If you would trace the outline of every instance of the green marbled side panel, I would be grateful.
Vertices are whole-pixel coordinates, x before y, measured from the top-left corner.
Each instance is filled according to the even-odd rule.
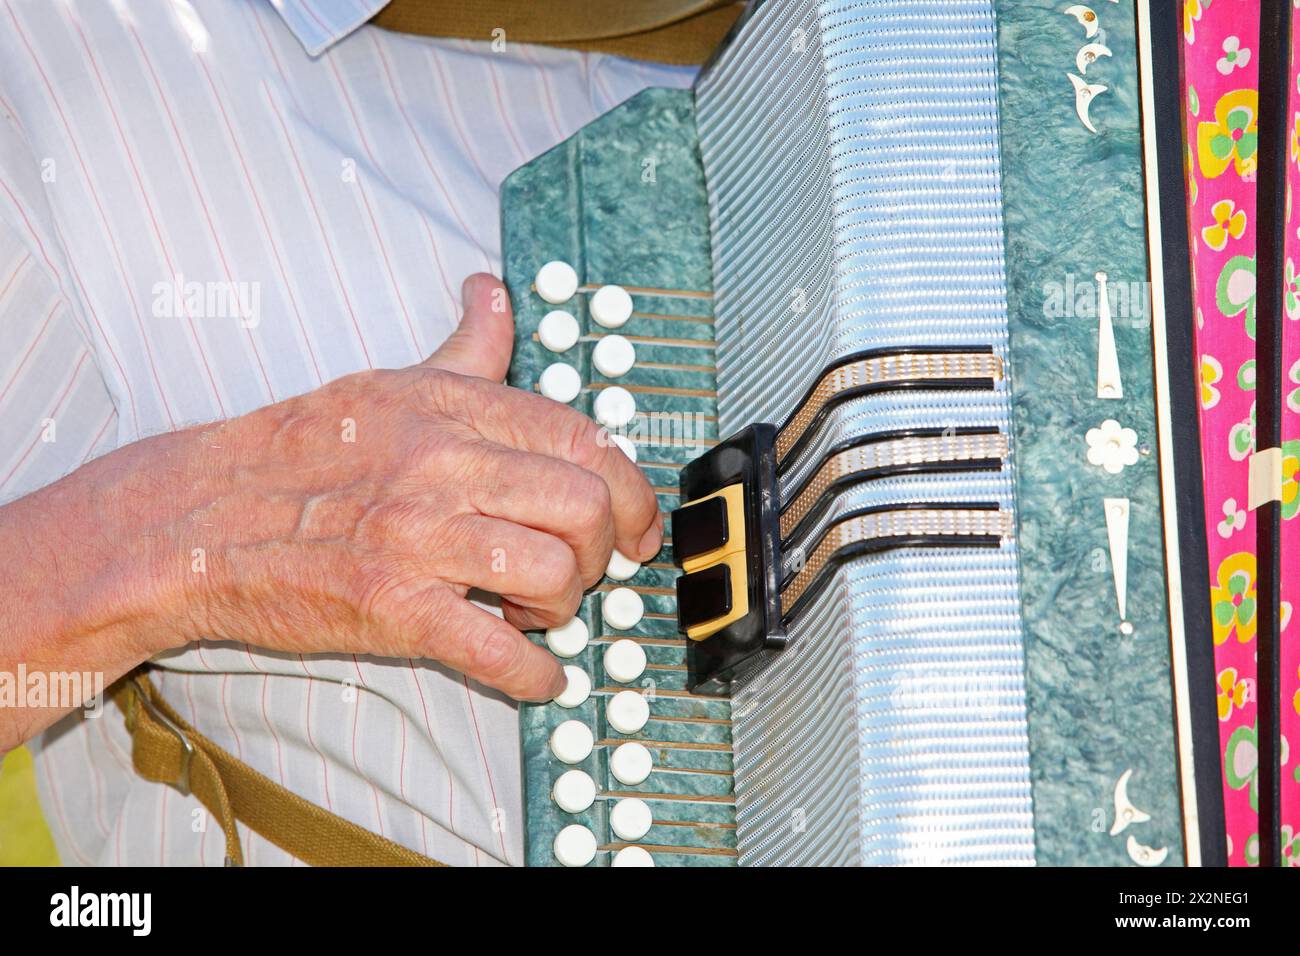
[[[606,331],[590,320],[582,292],[566,305],[579,320],[583,338],[570,352],[555,356],[536,339],[537,323],[551,307],[530,291],[536,268],[553,258],[574,264],[584,284],[612,283],[648,289],[712,292],[707,205],[696,147],[692,98],[687,91],[648,90],[587,126],[573,138],[515,172],[501,188],[505,277],[516,315],[517,337],[510,382],[532,390],[541,371],[553,361],[567,361],[578,369],[586,386],[574,406],[590,415],[596,391],[613,383],[630,389],[647,418],[628,432],[638,447],[639,461],[666,511],[676,506],[679,468],[717,440],[712,306],[708,297],[634,293],[634,316],[620,332],[637,347],[636,367],[618,380],[608,380],[591,366],[591,348]],[[735,840],[729,700],[685,694],[685,644],[676,627],[673,591],[676,576],[667,547],[627,584],[641,591],[648,613],[630,632],[611,632],[600,620],[600,593],[615,584],[607,582],[584,599],[580,612],[592,635],[591,645],[572,662],[593,676],[593,696],[580,707],[569,711],[552,704],[521,706],[527,863],[556,866],[551,847],[558,830],[575,821],[591,827],[601,846],[593,865],[606,865],[621,845],[608,829],[608,811],[619,795],[642,795],[650,805],[656,825],[642,841],[660,866],[735,865]],[[649,667],[635,688],[652,687],[650,722],[630,738],[607,727],[604,708],[611,695],[624,688],[610,680],[601,666],[605,647],[624,636],[638,640],[646,649]],[[600,793],[590,810],[576,816],[559,811],[550,798],[551,784],[568,767],[553,759],[547,743],[554,726],[575,717],[592,727],[598,746],[580,767],[592,775]],[[614,780],[607,767],[612,748],[628,738],[646,742],[656,767],[645,783],[631,788]]]
[[[1169,850],[1167,864],[1183,862],[1173,717],[1155,413],[1150,313],[1146,303],[1147,263],[1135,30],[1132,1],[1091,3],[1112,56],[1089,66],[1086,80],[1110,88],[1096,96],[1091,111],[1095,135],[1079,122],[1069,73],[1076,73],[1075,54],[1087,41],[1083,26],[1055,0],[997,0],[1002,154],[1018,507],[1036,851],[1038,864],[1133,865],[1127,841]],[[1098,323],[1092,277],[1100,270],[1109,275],[1124,394],[1119,401],[1096,398]],[[1102,498],[1129,498],[1127,611],[1133,635],[1121,634]],[[1088,463],[1086,432],[1111,417],[1136,431],[1143,454],[1116,476]],[[1113,835],[1115,783],[1130,768],[1129,797],[1152,818]],[[1117,300],[1133,288],[1138,301]]]
[[[649,90],[599,118],[579,134],[583,211],[582,229],[587,282],[666,289],[711,290],[712,284],[709,226],[703,168],[696,158],[695,118],[692,94],[675,90]],[[673,307],[643,310],[673,314]]]

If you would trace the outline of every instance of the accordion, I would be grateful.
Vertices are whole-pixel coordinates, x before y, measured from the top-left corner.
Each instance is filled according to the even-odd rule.
[[[1280,582],[1287,447],[1281,440],[1282,297],[1280,195],[1285,173],[1285,41],[1260,37],[1258,302],[1251,286],[1259,412],[1242,462],[1250,481],[1231,510],[1210,495],[1201,431],[1206,380],[1194,311],[1187,137],[1213,104],[1190,116],[1180,77],[1180,5],[1128,0],[769,0],[751,5],[690,90],[647,89],[516,171],[502,187],[503,255],[518,330],[510,383],[544,391],[545,377],[582,383],[573,401],[641,466],[670,516],[663,553],[640,568],[618,555],[571,625],[532,637],[565,658],[572,694],[520,711],[529,865],[1221,865],[1247,852],[1225,827],[1225,800],[1248,800],[1258,815],[1255,856],[1277,863],[1287,808],[1298,812],[1283,731],[1297,718],[1279,674],[1300,664],[1285,646]],[[1229,703],[1256,707],[1253,752],[1224,750],[1222,644],[1243,640],[1248,618],[1259,670],[1245,691],[1228,687]],[[1214,521],[1239,510],[1260,530],[1249,568],[1211,569]]]

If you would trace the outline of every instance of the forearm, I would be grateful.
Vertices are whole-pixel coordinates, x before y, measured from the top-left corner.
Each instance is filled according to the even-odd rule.
[[[556,659],[520,631],[561,625],[573,618],[584,590],[600,580],[614,548],[633,560],[648,561],[661,550],[663,525],[655,493],[635,464],[579,411],[502,385],[514,335],[502,285],[478,275],[465,284],[466,314],[458,331],[427,361],[411,368],[356,373],[230,421],[151,438],[106,455],[45,489],[0,508],[0,751],[12,748],[80,703],[73,699],[45,707],[5,705],[3,681],[19,672],[98,675],[104,686],[157,653],[202,638],[240,642],[282,653],[347,653],[436,660],[519,699],[548,700],[565,689],[565,676]],[[466,599],[475,587],[501,595],[501,616],[490,614]]]
[[[136,442],[88,464],[55,483],[0,508],[0,679],[10,686],[0,688],[0,754],[15,747],[69,711],[89,701],[65,699],[68,687],[76,687],[87,698],[154,654],[183,643],[195,634],[193,531],[195,510],[220,497],[230,475],[214,429],[191,429]],[[67,679],[75,673],[94,680]]]

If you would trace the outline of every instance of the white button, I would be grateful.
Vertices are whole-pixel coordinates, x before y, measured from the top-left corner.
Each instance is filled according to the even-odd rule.
[[[579,867],[586,866],[594,859],[597,847],[597,841],[591,830],[581,824],[572,824],[561,830],[556,836],[553,846],[554,855],[561,864],[567,867]]]
[[[566,363],[558,362],[550,365],[542,373],[539,379],[539,390],[544,397],[563,403],[571,403],[581,391],[582,381],[577,369]]]
[[[655,863],[650,853],[640,846],[628,846],[618,851],[613,858],[610,866],[617,867],[654,867]]]
[[[646,835],[653,823],[651,810],[644,800],[637,798],[628,798],[617,801],[610,813],[609,820],[611,828],[617,837],[628,842],[635,842]]]
[[[589,808],[595,800],[596,786],[592,778],[584,770],[568,770],[555,780],[552,790],[552,799],[563,810],[570,813],[580,813]]]
[[[550,737],[550,747],[556,758],[567,764],[575,764],[584,760],[591,754],[594,744],[594,737],[590,727],[578,720],[568,720],[557,726]]]
[[[581,618],[575,617],[564,625],[546,630],[545,636],[546,644],[553,653],[562,658],[573,658],[585,649],[589,640],[589,629]]]
[[[619,630],[627,630],[639,623],[644,613],[644,601],[638,593],[627,587],[620,587],[607,592],[602,599],[602,614],[604,621],[609,627]]]
[[[613,329],[618,328],[625,324],[632,314],[633,308],[632,298],[626,290],[616,285],[605,285],[598,289],[589,299],[589,311],[593,319],[602,326]]]
[[[626,581],[632,578],[639,570],[641,565],[628,558],[614,548],[607,566],[606,576],[615,581]]]
[[[614,729],[623,734],[635,734],[643,729],[649,718],[649,706],[645,697],[639,692],[631,690],[617,692],[608,702],[606,712],[608,722]]]
[[[606,648],[603,658],[605,671],[614,680],[621,683],[629,683],[637,679],[644,672],[647,662],[646,654],[641,645],[631,639],[621,639]]]
[[[573,708],[579,706],[589,698],[591,690],[591,680],[588,674],[580,668],[572,665],[567,665],[563,669],[567,682],[566,689],[554,698],[554,702],[563,708]]]
[[[624,375],[634,366],[636,356],[635,349],[631,342],[621,335],[612,334],[605,336],[598,341],[593,349],[592,360],[595,367],[604,376],[614,378]]]
[[[621,744],[615,748],[610,757],[610,771],[619,782],[629,786],[639,785],[647,779],[653,768],[653,758],[648,748],[635,740]]]
[[[635,463],[638,459],[638,454],[636,446],[631,439],[623,435],[614,433],[609,436],[611,441],[620,448],[629,459]]]
[[[535,278],[535,286],[539,296],[549,303],[558,304],[568,301],[574,294],[579,286],[577,272],[568,264],[559,260],[546,263],[538,271]]]
[[[632,395],[621,386],[609,386],[598,391],[593,406],[594,417],[602,425],[610,429],[621,429],[632,421],[636,414],[636,402]]]
[[[539,324],[538,333],[541,343],[548,349],[554,352],[564,352],[573,346],[579,338],[580,330],[576,318],[569,312],[562,310],[553,310],[545,315]]]

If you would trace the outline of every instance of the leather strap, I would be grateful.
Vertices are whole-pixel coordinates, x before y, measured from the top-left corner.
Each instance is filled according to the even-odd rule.
[[[282,787],[235,758],[193,729],[162,699],[142,668],[123,678],[110,691],[116,704],[123,710],[132,740],[132,761],[137,772],[147,780],[164,783],[197,798],[220,825],[226,840],[226,866],[242,866],[243,861],[236,820],[298,859],[313,866],[444,866],[329,812]]]
[[[741,0],[472,0],[391,0],[370,22],[385,29],[431,36],[447,36],[490,41],[504,34],[505,40],[578,48],[673,64],[700,64],[712,54],[747,4]]]

